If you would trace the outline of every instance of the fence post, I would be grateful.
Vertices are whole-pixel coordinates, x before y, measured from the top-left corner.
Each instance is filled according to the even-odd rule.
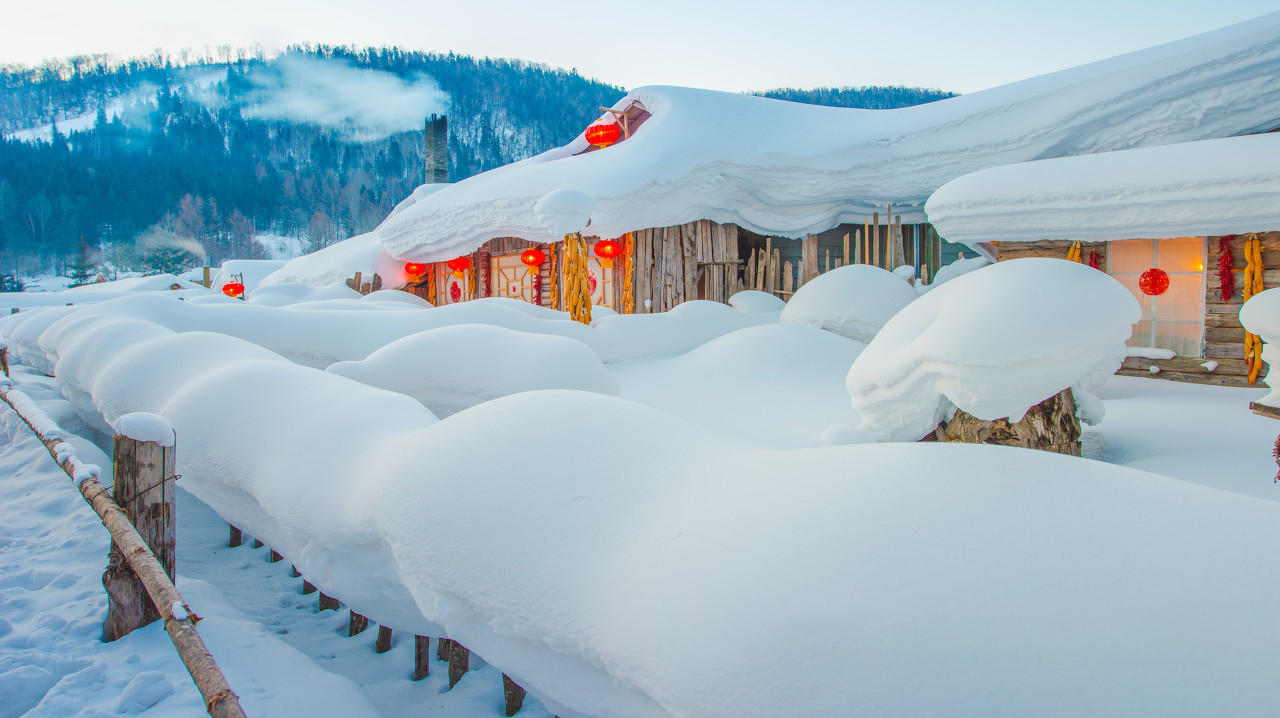
[[[413,680],[417,681],[428,676],[430,671],[430,658],[429,654],[430,646],[430,641],[429,637],[419,635],[415,635],[415,668]]]
[[[526,691],[512,680],[504,673],[503,676],[503,687],[505,707],[505,715],[509,717],[514,716],[522,707]]]
[[[392,629],[386,626],[379,626],[379,630],[375,645],[375,651],[379,654],[388,652],[391,648],[392,637],[393,633]]]
[[[167,427],[172,438],[172,428],[158,416],[130,414],[116,421],[113,453],[114,475],[113,488],[114,500],[124,511],[172,581],[175,574],[176,541],[175,532],[175,441],[145,441],[128,436],[131,417],[145,417],[140,423],[151,429],[157,426]],[[102,580],[108,594],[109,612],[104,624],[103,641],[113,641],[161,617],[141,582],[129,566],[117,545],[113,541],[109,556],[109,563]]]
[[[454,640],[449,647],[449,664],[448,671],[450,688],[454,687],[462,678],[469,669],[469,664],[470,650]]]

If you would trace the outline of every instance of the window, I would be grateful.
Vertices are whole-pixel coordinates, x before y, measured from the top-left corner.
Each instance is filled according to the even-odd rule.
[[[1201,237],[1171,239],[1118,241],[1109,243],[1109,273],[1133,293],[1142,308],[1142,318],[1135,326],[1128,346],[1170,349],[1179,356],[1199,357],[1203,355],[1206,241]],[[1139,289],[1139,279],[1142,273],[1151,268],[1160,268],[1168,274],[1170,281],[1168,290],[1159,296],[1148,296]]]

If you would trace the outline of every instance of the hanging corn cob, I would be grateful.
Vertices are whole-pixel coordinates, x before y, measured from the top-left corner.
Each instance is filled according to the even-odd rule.
[[[1260,248],[1260,241],[1256,233],[1246,235],[1244,247],[1247,262],[1242,283],[1242,298],[1245,303],[1254,295],[1263,291],[1263,266]],[[1263,344],[1257,335],[1246,332],[1245,343],[1245,358],[1248,364],[1249,372],[1248,380],[1250,384],[1255,383],[1262,366],[1261,352]]]
[[[565,236],[564,244],[565,256],[565,303],[571,319],[587,325],[591,324],[591,295],[589,283],[587,245],[580,233],[576,232]]]
[[[635,312],[634,289],[635,252],[633,234],[629,232],[625,234],[624,254],[625,268],[622,301],[622,313],[631,314]]]
[[[1071,244],[1068,252],[1067,259],[1074,262],[1083,263],[1082,246],[1082,242],[1076,241]]]
[[[549,273],[550,277],[548,299],[548,305],[551,309],[560,310],[559,301],[559,277],[558,260],[559,252],[555,243],[552,243],[549,248]]]

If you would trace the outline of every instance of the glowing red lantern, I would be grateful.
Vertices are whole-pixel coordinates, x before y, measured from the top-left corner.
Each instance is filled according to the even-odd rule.
[[[612,268],[613,259],[621,254],[622,250],[622,245],[617,240],[607,239],[595,243],[594,247],[594,251],[601,259],[601,264],[602,268]]]
[[[409,262],[405,264],[405,270],[408,275],[423,275],[426,271],[426,264],[413,262]]]
[[[1153,296],[1162,294],[1168,289],[1170,281],[1167,273],[1160,269],[1156,268],[1147,269],[1140,277],[1139,282],[1139,287],[1144,294]]]
[[[228,296],[237,297],[245,291],[244,285],[241,282],[233,281],[223,285],[222,292]]]
[[[544,253],[540,250],[535,248],[530,248],[521,253],[520,257],[520,261],[526,265],[530,274],[534,274],[538,272],[541,264],[545,261],[546,257]]]
[[[618,125],[614,123],[597,123],[588,127],[585,133],[586,139],[593,145],[603,148],[617,141],[620,136],[621,131]]]
[[[445,265],[453,272],[455,278],[460,279],[465,271],[471,266],[471,261],[469,257],[463,256],[448,260]]]

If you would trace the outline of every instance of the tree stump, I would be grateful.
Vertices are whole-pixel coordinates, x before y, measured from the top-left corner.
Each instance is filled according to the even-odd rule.
[[[470,650],[455,641],[450,647],[449,652],[449,667],[448,671],[450,688],[453,688],[461,679],[469,669],[469,662]]]
[[[386,626],[379,626],[379,630],[377,638],[375,642],[375,652],[379,654],[388,652],[392,646],[392,640],[393,630]]]
[[[415,681],[420,680],[428,676],[430,671],[430,638],[425,636],[415,635],[415,668],[413,678]]]
[[[503,676],[503,686],[505,706],[505,715],[509,717],[514,716],[522,707],[526,692],[525,690],[513,681],[504,673]]]
[[[940,441],[1015,446],[1077,456],[1081,455],[1080,437],[1082,432],[1080,423],[1076,416],[1076,407],[1072,391],[1068,388],[1031,408],[1021,420],[1015,423],[1003,418],[991,421],[979,419],[959,409],[952,419],[939,426],[931,439]]]
[[[136,440],[116,434],[113,453],[114,475],[113,498],[121,507],[172,580],[175,574],[176,542],[174,518],[175,480],[175,447]],[[103,642],[113,641],[161,617],[142,584],[129,566],[114,541],[109,554],[109,563],[102,580],[108,594],[109,613],[104,623]]]

